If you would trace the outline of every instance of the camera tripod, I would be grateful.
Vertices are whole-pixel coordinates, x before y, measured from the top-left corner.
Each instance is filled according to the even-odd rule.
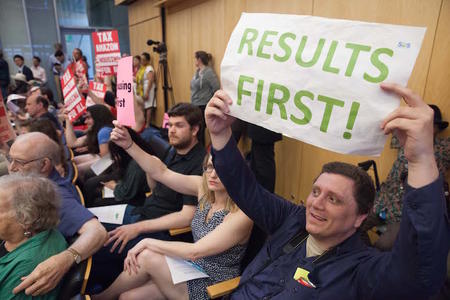
[[[155,95],[157,94],[158,84],[160,82],[162,82],[163,95],[164,99],[164,112],[168,112],[169,98],[170,96],[170,101],[172,107],[175,103],[175,101],[173,92],[172,81],[167,60],[167,53],[161,53],[157,69],[155,76],[155,84],[156,86]],[[151,117],[150,121],[154,118]]]

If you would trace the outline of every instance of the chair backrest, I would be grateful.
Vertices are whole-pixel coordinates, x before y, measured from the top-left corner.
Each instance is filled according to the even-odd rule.
[[[80,202],[85,208],[85,202],[84,197],[81,190],[78,185],[75,185],[75,188],[79,196]]]
[[[75,184],[78,178],[78,168],[76,164],[74,164],[76,163],[72,161],[71,163],[73,168],[73,172],[74,172],[73,174],[72,183]]]
[[[66,273],[61,282],[60,292],[58,296],[58,300],[64,300],[69,299],[79,294],[84,294],[91,269],[92,263],[92,257],[91,257],[77,264],[76,264]]]
[[[73,179],[75,175],[75,170],[72,162],[70,161],[68,161],[65,163],[67,167],[67,171],[65,176],[64,179],[68,181],[72,182]]]
[[[73,150],[69,147],[67,147],[69,153],[68,158],[68,159],[72,161],[74,158],[74,154]]]

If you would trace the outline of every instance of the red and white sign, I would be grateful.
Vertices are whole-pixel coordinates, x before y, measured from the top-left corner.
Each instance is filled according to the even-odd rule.
[[[2,96],[0,92],[0,141],[1,143],[5,143],[11,140],[15,140],[16,135],[9,121],[4,104]]]
[[[70,122],[72,123],[82,115],[86,111],[86,107],[85,100],[80,94],[76,86],[74,76],[71,68],[67,68],[61,79],[61,85],[63,93],[64,98],[65,108],[68,112]]]
[[[106,84],[100,83],[101,82],[90,81],[89,84],[89,89],[94,95],[103,100],[105,96],[107,88]],[[86,106],[88,107],[93,105],[96,103],[91,99],[92,98],[88,96],[86,100]]]
[[[95,64],[96,72],[102,77],[109,75],[113,75],[117,73],[118,61],[121,57],[120,53],[118,33],[116,29],[111,31],[95,32],[92,33],[92,38],[94,46],[95,54]]]

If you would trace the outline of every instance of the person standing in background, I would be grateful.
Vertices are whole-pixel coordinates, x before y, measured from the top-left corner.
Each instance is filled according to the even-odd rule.
[[[73,57],[72,63],[68,66],[72,69],[77,87],[84,97],[86,97],[89,89],[87,77],[88,68],[87,64],[83,61],[83,54],[80,48],[75,48],[72,53]]]
[[[141,66],[138,70],[136,74],[136,88],[137,94],[143,98],[144,102],[144,107],[146,111],[146,127],[150,126],[151,120],[153,116],[153,112],[156,108],[155,93],[155,81],[154,70],[150,62],[150,54],[144,51],[141,56]]]
[[[44,84],[47,82],[46,73],[44,68],[40,66],[41,61],[40,57],[36,56],[33,56],[33,65],[31,68],[32,73],[35,80],[39,81],[39,83]]]
[[[191,103],[199,107],[202,111],[203,121],[202,128],[199,132],[199,140],[203,145],[205,144],[204,135],[205,126],[204,115],[205,108],[209,100],[220,87],[220,83],[213,69],[209,65],[212,58],[211,54],[204,51],[195,51],[195,63],[196,71],[192,79],[190,84],[191,92]]]
[[[65,69],[66,64],[64,64],[64,56],[63,47],[61,43],[55,43],[54,46],[54,50],[55,50],[54,54],[50,55],[49,58],[49,64],[53,75],[57,93],[57,98],[58,102],[62,102],[63,98],[60,81],[60,75]]]
[[[1,93],[3,97],[3,99],[6,105],[6,101],[8,94],[8,88],[10,81],[9,66],[5,59],[3,57],[3,51],[4,50],[0,49],[0,83]]]
[[[137,55],[133,57],[133,77],[134,81],[136,81],[136,77],[137,73],[141,66],[141,57],[138,55]]]
[[[25,75],[26,76],[26,80],[27,82],[34,79],[33,74],[29,67],[27,67],[24,63],[24,57],[18,54],[14,55],[14,61],[16,65],[18,68],[18,73],[21,73]]]

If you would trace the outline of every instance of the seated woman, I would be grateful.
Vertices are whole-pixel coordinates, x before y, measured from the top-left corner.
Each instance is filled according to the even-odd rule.
[[[207,299],[206,286],[238,276],[240,272],[240,263],[243,257],[251,231],[253,223],[232,201],[214,170],[210,155],[205,156],[203,176],[189,176],[170,171],[158,158],[146,154],[132,142],[126,130],[118,124],[111,136],[112,140],[122,147],[142,165],[150,178],[160,182],[168,187],[181,193],[198,196],[199,202],[191,224],[194,243],[177,242],[152,239],[144,239],[129,251],[124,263],[124,271],[107,290],[92,299],[115,299],[120,296],[124,299],[165,299]],[[174,285],[172,281],[169,268],[165,259],[165,255],[193,261],[208,274],[208,278],[196,279]]]
[[[74,161],[78,168],[80,176],[81,178],[94,162],[109,153],[108,143],[110,134],[112,130],[113,124],[112,126],[113,117],[109,109],[103,105],[97,104],[87,108],[85,122],[88,127],[87,134],[81,137],[77,138],[71,123],[70,122],[67,114],[65,114],[66,122],[66,129],[65,131],[66,143],[68,147],[73,148],[87,146],[88,154],[79,155],[74,158]]]
[[[85,183],[83,187],[83,194],[85,197],[86,207],[92,207],[126,203],[135,206],[142,206],[146,198],[145,194],[150,190],[147,184],[145,173],[135,160],[133,160],[127,152],[110,140],[109,145],[109,151],[114,162],[112,166],[112,172],[89,178]],[[133,129],[127,128],[134,143],[135,143],[148,154],[156,154],[151,146],[140,137]],[[102,199],[102,191],[104,185],[114,191],[114,199]]]
[[[55,229],[59,221],[59,209],[60,203],[58,194],[50,180],[39,177],[16,175],[5,175],[0,178],[0,240],[4,240],[0,244],[0,299],[56,299],[59,291],[58,287],[46,294],[38,297],[27,296],[24,292],[14,295],[12,290],[21,283],[23,277],[31,273],[38,264],[50,257],[65,250],[67,245],[63,236]]]

